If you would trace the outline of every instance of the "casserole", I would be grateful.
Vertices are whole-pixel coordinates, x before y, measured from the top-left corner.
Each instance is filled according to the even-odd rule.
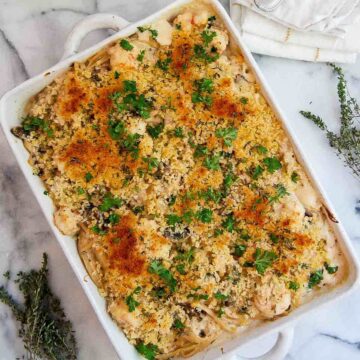
[[[342,284],[342,286],[336,289],[329,297],[334,296],[337,294],[341,293],[343,289],[350,288],[355,282],[356,277],[357,279],[357,266],[352,257],[351,257],[347,247],[344,245],[344,248],[342,249],[344,253],[348,258],[348,262],[352,271],[351,272],[346,283]],[[18,102],[19,107],[17,109],[19,111],[24,104],[29,96],[30,95],[32,95],[38,91],[43,87],[45,83],[47,83],[53,79],[58,73],[57,70],[60,72],[61,70],[65,68],[68,63],[64,63],[64,67],[60,67],[60,65],[58,69],[50,69],[54,72],[49,75],[48,74],[48,79],[43,77],[38,78],[38,80],[44,80],[42,81],[44,81],[41,85],[40,81],[38,83],[37,89],[32,89],[32,91],[23,94],[23,98],[20,103]],[[9,93],[4,99],[2,104],[4,104],[8,105],[7,102],[10,103],[9,98],[11,101],[11,99],[12,93]],[[12,112],[12,116],[14,120],[19,118],[19,114],[13,113]],[[66,246],[68,252],[70,248],[71,250],[71,245],[69,245],[70,239],[67,239],[68,243]],[[85,54],[81,57],[83,58],[87,57],[90,53],[89,51],[84,53]],[[174,11],[175,7],[171,7],[164,11]],[[5,130],[7,137],[9,133],[9,127],[7,128]],[[233,341],[229,343],[229,346],[234,345],[235,341],[234,339]],[[219,15],[222,15],[221,11],[222,11],[218,6],[217,9],[219,11]],[[8,110],[9,108],[10,107],[4,105],[4,109],[2,106],[2,110],[7,108]],[[149,18],[148,20],[144,22],[145,25],[150,22]],[[46,204],[46,200],[45,203],[44,202],[42,198],[41,201],[40,199],[41,203],[42,204]],[[231,33],[232,32],[231,25],[229,25],[229,29]],[[81,272],[78,271],[76,275],[80,276]],[[16,125],[15,123],[11,123],[10,127]],[[2,119],[6,118],[5,117],[2,111]],[[337,236],[340,240],[341,238],[340,236],[337,232]],[[247,55],[246,51],[243,50],[243,54]],[[73,261],[75,261],[75,256],[73,253]],[[23,152],[24,160],[26,157],[25,152],[24,154]],[[320,302],[322,301],[318,299],[315,300],[314,303],[318,300]],[[64,238],[62,235],[61,238],[64,242]],[[277,322],[280,324],[282,319]],[[344,240],[344,244],[346,245],[346,240]],[[128,355],[126,351],[126,356],[128,359]],[[9,119],[9,115],[8,112],[6,115],[7,115]],[[60,236],[58,232],[55,233],[59,236]],[[129,32],[131,32],[131,28],[129,28]],[[93,48],[93,52],[97,51]],[[113,340],[113,336],[110,336],[112,340]],[[242,339],[246,339],[245,335]],[[20,100],[20,97],[17,97],[18,100]],[[265,327],[269,325],[268,324],[263,326]],[[260,331],[261,328],[256,329]],[[132,28],[132,32],[134,29],[136,28]],[[21,90],[21,87],[17,89]],[[62,242],[61,241],[62,246],[64,246]],[[40,195],[39,191],[37,194]],[[49,220],[50,216],[50,214],[48,218]],[[14,97],[12,100],[15,100]],[[33,179],[31,179],[32,183]],[[79,59],[80,57],[76,58]],[[101,44],[104,45],[104,43]],[[15,110],[15,108],[12,109]],[[12,143],[15,144],[15,142]],[[253,331],[256,332],[256,330]],[[216,7],[216,2],[215,5]],[[151,19],[154,20],[156,19]],[[74,60],[76,59],[71,59]]]

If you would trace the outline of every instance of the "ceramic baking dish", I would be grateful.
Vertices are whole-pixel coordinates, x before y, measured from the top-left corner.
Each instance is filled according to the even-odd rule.
[[[82,61],[117,38],[135,33],[138,27],[154,22],[161,18],[169,18],[175,15],[180,8],[192,2],[188,0],[178,0],[162,10],[147,18],[134,24],[130,24],[119,16],[107,14],[97,14],[88,17],[76,26],[70,34],[65,45],[65,52],[62,60],[53,67],[39,75],[25,82],[3,96],[0,102],[0,119],[5,135],[16,158],[54,233],[91,303],[97,315],[120,358],[124,360],[134,360],[140,358],[133,346],[129,344],[125,336],[112,320],[106,311],[104,299],[100,296],[96,287],[88,276],[79,256],[74,238],[62,235],[53,223],[53,215],[54,207],[50,198],[43,195],[44,187],[40,179],[32,174],[32,169],[27,163],[29,155],[21,140],[11,134],[11,128],[20,125],[25,106],[31,96],[35,95],[61,73],[65,71],[74,61]],[[323,203],[328,212],[333,229],[348,263],[349,269],[349,276],[341,285],[327,293],[321,294],[310,302],[301,306],[286,316],[271,322],[264,322],[219,346],[196,355],[192,359],[212,360],[221,358],[226,359],[234,358],[239,347],[244,344],[271,333],[279,332],[280,336],[273,350],[260,358],[278,360],[284,357],[291,342],[292,330],[283,330],[290,327],[300,316],[316,310],[320,307],[342,297],[355,288],[359,279],[359,266],[355,256],[353,248],[341,225],[336,220],[336,213],[316,178],[316,171],[308,166],[302,153],[293,129],[289,128],[286,118],[274,99],[270,90],[253,57],[242,41],[240,36],[223,7],[217,0],[206,0],[225,24],[232,38],[233,44],[239,47],[262,88],[262,91],[284,128],[293,145],[297,158],[302,165],[319,193]],[[110,28],[118,32],[105,40],[78,54],[76,52],[84,36],[91,31],[100,28]]]

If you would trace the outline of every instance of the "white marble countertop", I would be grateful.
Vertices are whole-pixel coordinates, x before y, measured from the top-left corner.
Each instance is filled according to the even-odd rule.
[[[14,274],[19,270],[39,266],[42,252],[46,251],[50,258],[50,271],[52,286],[61,299],[69,318],[73,321],[80,350],[79,358],[108,360],[117,359],[113,349],[49,227],[3,136],[0,131],[0,274],[9,269]],[[360,183],[346,170],[328,145],[325,136],[308,121],[299,115],[299,110],[308,109],[323,116],[330,128],[336,129],[339,112],[336,91],[336,80],[330,69],[325,65],[260,56],[255,57],[296,133],[307,160],[316,170],[316,174],[337,211],[339,217],[360,255]],[[0,95],[30,77],[35,75],[56,63],[62,54],[65,37],[74,24],[89,14],[100,12],[116,12],[131,21],[137,20],[168,4],[172,0],[134,0],[130,2],[121,0],[0,0]],[[296,325],[294,343],[286,360],[345,360],[360,359],[360,289],[349,297],[339,302],[334,306],[328,307],[305,319]],[[0,304],[0,360],[14,359],[25,354],[22,344],[16,335],[16,326],[7,308]],[[360,59],[356,64],[344,66],[353,95],[360,99]],[[83,48],[107,36],[105,31],[99,31],[87,37]],[[0,285],[6,282],[5,278],[0,278]],[[10,291],[16,291],[10,286]]]

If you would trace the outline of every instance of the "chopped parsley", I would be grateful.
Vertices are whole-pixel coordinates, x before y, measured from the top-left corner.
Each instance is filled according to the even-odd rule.
[[[181,127],[176,127],[174,130],[174,136],[180,138],[184,138],[183,128]]]
[[[273,173],[278,170],[282,168],[282,166],[279,160],[275,157],[268,157],[264,159],[263,162],[267,169],[270,173]]]
[[[175,320],[172,326],[172,327],[176,329],[181,330],[185,328],[185,325],[180,321],[182,320],[176,319]]]
[[[31,116],[27,116],[23,119],[22,123],[22,127],[25,132],[27,134],[33,131],[39,130],[39,129],[44,131],[49,137],[53,137],[53,131],[50,127],[48,122],[45,120],[38,117]]]
[[[272,233],[271,234],[270,232],[269,237],[273,244],[277,244],[279,241],[279,237]]]
[[[212,214],[213,214],[212,210],[205,208],[204,208],[200,210],[196,213],[196,218],[202,222],[205,223],[211,223],[212,219]]]
[[[195,149],[194,156],[196,158],[202,157],[207,155],[208,154],[208,150],[206,146],[204,145],[197,145]]]
[[[108,211],[112,208],[118,208],[123,204],[123,200],[119,198],[114,196],[110,193],[107,193],[103,199],[103,201],[101,205],[99,206],[99,210],[103,212],[107,212]]]
[[[241,103],[245,105],[246,104],[248,103],[248,98],[244,97],[241,97],[240,100]]]
[[[293,171],[291,175],[291,181],[295,183],[297,183],[299,181],[300,177],[298,173],[294,171]]]
[[[217,33],[215,31],[205,30],[201,33],[201,36],[204,42],[205,47],[208,47],[209,45],[217,35]]]
[[[138,27],[138,30],[142,33],[146,31],[149,31],[151,35],[152,38],[155,39],[156,39],[158,35],[158,31],[154,29],[152,29],[149,27],[140,27],[142,26]]]
[[[214,23],[216,20],[216,16],[212,16],[208,18],[208,22],[207,27],[210,28],[214,25]]]
[[[125,131],[125,124],[121,121],[110,120],[108,123],[108,132],[110,136],[113,140],[118,140],[124,135]]]
[[[113,213],[109,215],[109,219],[110,223],[114,225],[118,223],[120,219],[120,216],[118,214],[114,213]]]
[[[77,193],[78,195],[82,195],[85,194],[85,190],[81,187],[78,187],[77,189]]]
[[[263,252],[261,249],[257,248],[253,256],[254,260],[253,264],[259,274],[264,275],[265,272],[268,267],[272,265],[273,262],[277,259],[277,255],[272,251],[263,250]]]
[[[146,129],[148,133],[153,139],[157,139],[163,131],[164,129],[164,124],[162,121],[162,123],[152,126],[148,125]]]
[[[176,266],[176,270],[182,275],[185,275],[186,273],[185,268],[185,264],[180,264]]]
[[[308,287],[311,288],[312,288],[319,284],[323,279],[323,269],[321,269],[311,273],[309,277]]]
[[[229,297],[229,295],[222,294],[221,292],[217,291],[214,295],[215,299],[222,301],[224,301],[228,299]]]
[[[269,197],[269,202],[272,203],[279,201],[281,198],[289,194],[283,184],[277,184],[276,187],[276,191],[275,195]]]
[[[121,74],[117,71],[114,72],[114,77],[115,79],[119,79],[120,75]]]
[[[171,292],[175,292],[177,286],[177,282],[169,270],[162,265],[161,261],[157,260],[153,260],[155,261],[152,261],[148,269],[149,273],[158,275],[165,283],[169,288]]]
[[[207,169],[212,170],[220,170],[220,161],[221,155],[219,154],[214,154],[206,157],[203,163],[203,164]]]
[[[147,164],[148,170],[148,171],[152,171],[153,169],[158,167],[160,163],[158,159],[157,158],[149,157],[144,157],[142,160]]]
[[[204,93],[208,93],[209,94],[213,92],[213,82],[212,80],[207,78],[202,78],[204,79],[196,80],[194,84],[196,90],[192,95],[192,101],[194,104],[199,103],[203,103],[206,105],[210,106],[212,103],[212,99],[209,95],[204,95]]]
[[[142,341],[135,346],[136,350],[148,360],[155,360],[157,354],[159,350],[157,346],[153,344],[149,343],[146,346]]]
[[[139,286],[137,287],[136,287],[134,291],[128,296],[127,296],[125,301],[128,307],[129,312],[131,312],[135,311],[136,307],[137,307],[141,304],[135,300],[134,297],[135,294],[139,294],[141,290],[141,287]]]
[[[177,197],[175,195],[171,195],[168,200],[168,204],[169,206],[173,206],[175,204],[176,200]]]
[[[241,257],[245,252],[247,248],[247,246],[242,244],[238,244],[236,245],[235,245],[233,254],[237,257]]]
[[[207,202],[213,201],[216,204],[220,202],[223,197],[223,196],[222,192],[209,187],[207,190],[199,191],[198,194],[199,198],[203,199]]]
[[[139,151],[140,137],[142,137],[138,134],[137,133],[133,134],[128,134],[124,141],[123,141],[122,145],[126,151],[128,151],[133,159],[137,159],[139,155]]]
[[[96,225],[92,227],[91,230],[96,234],[101,235],[105,235],[106,233],[106,231],[101,229],[98,225]]]
[[[178,224],[182,223],[182,217],[175,214],[169,214],[167,215],[166,216],[167,224],[170,226],[176,226],[174,225]]]
[[[185,252],[183,252],[178,255],[173,259],[175,260],[179,260],[184,261],[188,263],[190,263],[194,261],[195,248],[193,246],[191,249]]]
[[[338,266],[331,266],[327,263],[325,262],[324,266],[326,270],[329,274],[333,274],[337,272],[338,270]]]
[[[290,290],[297,291],[300,287],[300,286],[297,282],[293,281],[290,281],[288,285],[288,287]]]
[[[257,166],[253,168],[250,170],[250,174],[252,178],[252,179],[257,180],[258,180],[264,171],[263,167],[262,167],[259,165],[257,165]]]
[[[224,179],[223,185],[225,189],[225,192],[229,192],[228,191],[236,180],[237,178],[237,177],[232,171],[228,171]]]
[[[226,219],[222,222],[221,226],[226,230],[229,232],[233,232],[235,229],[236,222],[234,217],[233,214],[228,214],[230,215],[227,215]]]
[[[216,48],[212,48],[211,51],[214,55],[210,55],[202,45],[197,44],[194,48],[194,54],[195,58],[196,58],[203,61],[207,63],[211,63],[219,59],[220,55],[216,52]]]
[[[171,64],[172,60],[172,58],[165,58],[164,60],[160,60],[160,59],[156,62],[156,66],[162,70],[166,72],[167,71],[169,70],[169,65]]]
[[[268,150],[267,148],[261,145],[257,145],[253,148],[260,154],[263,155],[267,154]]]
[[[219,138],[223,138],[225,146],[231,146],[233,141],[236,139],[238,130],[237,129],[233,127],[228,127],[230,128],[226,128],[216,129],[215,135]]]
[[[129,80],[125,80],[123,81],[124,91],[127,92],[136,93],[137,91],[136,81]]]
[[[85,175],[85,181],[88,182],[89,182],[93,179],[93,175],[89,172],[88,171]]]
[[[128,40],[124,39],[122,39],[119,44],[120,44],[120,45],[123,49],[127,51],[131,51],[134,48]]]
[[[141,50],[137,57],[137,59],[139,62],[143,62],[146,50],[145,52],[145,50]]]

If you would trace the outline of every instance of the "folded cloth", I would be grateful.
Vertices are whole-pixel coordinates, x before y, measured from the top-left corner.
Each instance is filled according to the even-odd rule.
[[[344,36],[349,25],[360,18],[360,0],[233,0],[234,4],[242,5],[287,27],[302,31],[314,31],[325,32],[337,36]]]
[[[241,32],[244,40],[251,51],[261,54],[310,61],[329,62],[341,62],[352,63],[356,61],[356,53],[360,51],[360,23],[356,23],[348,26],[348,30],[343,39],[325,32],[307,31],[300,31],[290,28],[267,17],[268,13],[261,14],[247,7],[238,5],[239,1],[246,1],[244,0],[231,0],[230,12],[232,19],[237,27]],[[290,0],[284,0],[285,3]],[[354,18],[353,14],[349,15]]]

